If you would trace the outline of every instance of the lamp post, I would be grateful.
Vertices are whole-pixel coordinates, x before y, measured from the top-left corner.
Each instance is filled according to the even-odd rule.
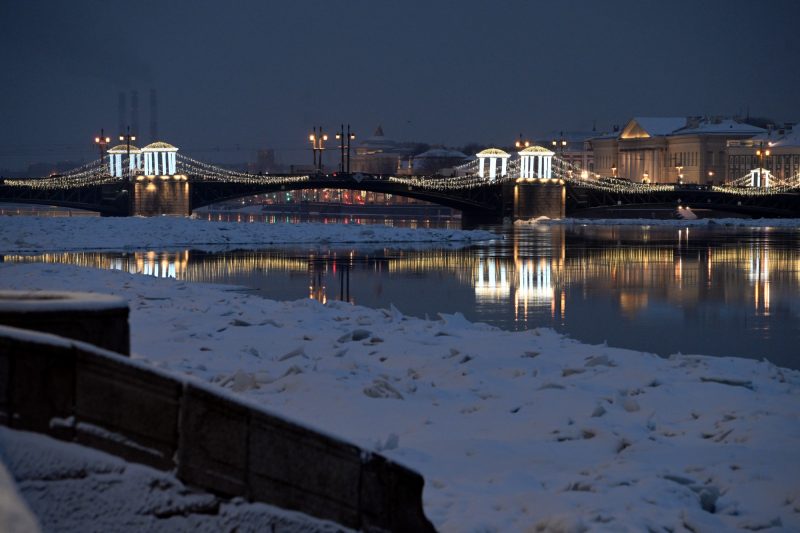
[[[530,145],[530,141],[526,140],[523,139],[523,136],[521,132],[518,139],[515,143],[515,147],[519,149],[524,147],[525,148],[529,147]]]
[[[563,169],[565,164],[564,157],[564,151],[568,143],[563,134],[563,130],[559,134],[559,139],[551,141],[554,148],[554,152],[560,153],[560,160],[559,164],[561,168],[561,173],[563,176]]]
[[[347,128],[347,133],[345,134],[344,125],[341,125],[341,132],[336,134],[335,138],[340,141],[341,157],[341,161],[340,168],[341,172],[349,174],[350,172],[350,157],[351,141],[355,139],[355,134],[350,132],[350,126],[348,123]]]
[[[131,135],[130,130],[130,126],[127,126],[126,134],[118,136],[120,141],[126,141],[127,148],[128,168],[128,180],[131,176],[131,169],[130,150],[131,142],[136,140],[135,135]]]
[[[324,149],[324,142],[328,140],[327,134],[324,134],[321,125],[317,134],[317,127],[313,127],[313,133],[309,135],[309,141],[311,142],[313,155],[315,172],[320,173],[322,170],[322,152]],[[320,155],[317,157],[317,152]]]
[[[104,129],[101,128],[100,136],[95,137],[95,142],[99,148],[100,158],[100,162],[102,166],[103,160],[104,150],[110,141],[110,137],[105,136]]]
[[[678,183],[681,184],[683,183],[683,176],[682,171],[683,167],[682,165],[678,165],[674,168],[676,168],[678,179]]]
[[[346,152],[347,157],[346,166],[346,170],[347,174],[350,174],[350,163],[351,145],[351,141],[355,140],[356,136],[354,132],[351,132],[350,126],[348,123],[347,128],[347,135],[346,139],[347,143]]]
[[[335,135],[336,140],[340,141],[341,160],[340,165],[340,169],[339,167],[340,172],[345,172],[346,167],[345,166],[345,137],[344,126],[342,123],[340,126],[340,132]]]
[[[769,148],[764,149],[764,143],[762,140],[759,144],[759,149],[757,149],[756,154],[759,158],[758,177],[758,182],[757,186],[761,188],[763,180],[762,175],[762,170],[764,166],[764,158],[770,156],[770,152]]]

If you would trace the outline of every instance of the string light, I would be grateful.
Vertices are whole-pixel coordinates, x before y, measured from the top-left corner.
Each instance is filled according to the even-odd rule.
[[[567,183],[577,187],[622,194],[645,194],[659,192],[681,191],[686,185],[636,183],[616,178],[606,178],[596,173],[590,173],[557,156],[553,157],[552,178],[548,179],[537,177],[527,180],[520,178],[520,159],[516,156],[509,160],[506,174],[492,178],[478,175],[479,160],[475,159],[454,167],[454,175],[449,177],[434,175],[376,177],[375,180],[386,180],[412,188],[437,191],[451,191],[472,189],[505,183],[530,181]],[[196,160],[182,154],[177,154],[176,159],[177,174],[192,176],[194,180],[257,185],[291,185],[309,181],[309,175],[259,175],[223,168]],[[2,185],[14,187],[28,187],[36,189],[69,189],[123,182],[124,178],[111,176],[108,172],[107,163],[94,161],[59,175],[39,178],[5,178]],[[704,190],[746,197],[765,196],[797,191],[800,187],[800,173],[783,180],[776,180],[773,176],[771,185],[768,189],[749,186],[750,174],[726,185],[710,186]],[[130,163],[127,158],[122,162],[126,169]]]

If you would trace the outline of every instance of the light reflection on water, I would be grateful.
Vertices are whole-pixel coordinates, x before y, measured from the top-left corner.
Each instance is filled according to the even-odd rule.
[[[470,319],[516,330],[542,326],[552,327],[582,341],[651,351],[664,355],[679,352],[766,358],[783,366],[800,367],[796,348],[800,342],[800,230],[722,228],[692,229],[591,226],[569,228],[556,226],[494,228],[507,238],[461,250],[401,251],[383,247],[368,250],[300,248],[210,253],[192,251],[117,253],[84,252],[4,257],[9,262],[38,261],[66,263],[191,281],[242,284],[271,299],[313,298],[323,302],[338,299],[373,307],[388,307],[391,302],[406,314],[435,317],[437,312],[462,312]]]

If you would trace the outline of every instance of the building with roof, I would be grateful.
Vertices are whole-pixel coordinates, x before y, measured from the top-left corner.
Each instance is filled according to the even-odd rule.
[[[636,182],[667,183],[679,182],[701,184],[724,182],[726,178],[727,156],[727,145],[729,141],[749,138],[764,133],[764,129],[728,118],[674,117],[634,117],[624,127],[618,135],[603,136],[592,139],[596,173],[601,175],[624,178]]]
[[[405,174],[439,174],[443,169],[447,169],[463,163],[469,157],[460,151],[443,148],[433,148],[424,152],[409,157],[407,163],[402,169],[398,167],[398,175],[401,169]]]
[[[754,169],[766,169],[777,181],[784,182],[800,183],[800,128],[796,126],[792,128],[785,128],[766,132],[748,139],[730,140],[727,145],[727,163],[726,178],[730,181],[740,180]]]
[[[351,171],[373,174],[393,174],[397,171],[400,160],[413,155],[417,144],[397,141],[386,136],[380,124],[372,136],[360,141],[351,160]]]

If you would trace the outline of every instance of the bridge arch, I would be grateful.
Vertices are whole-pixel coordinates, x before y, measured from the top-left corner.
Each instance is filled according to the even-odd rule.
[[[338,189],[356,191],[365,191],[407,197],[458,210],[465,214],[488,216],[495,216],[498,212],[499,199],[502,193],[500,185],[457,191],[442,191],[391,181],[387,177],[373,176],[358,181],[350,176],[343,177],[312,176],[306,180],[283,183],[256,184],[213,182],[190,178],[190,208],[193,210],[217,203],[260,194],[306,190],[323,190]]]

